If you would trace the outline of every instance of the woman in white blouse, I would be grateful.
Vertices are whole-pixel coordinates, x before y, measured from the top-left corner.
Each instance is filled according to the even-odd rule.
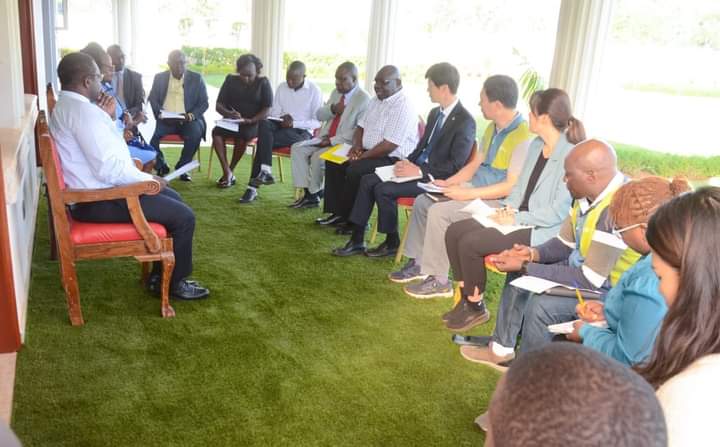
[[[666,417],[670,446],[720,446],[720,435],[717,430],[717,406],[720,402],[720,267],[717,262],[720,251],[720,188],[708,187],[679,197],[660,208],[650,220],[646,236],[653,253],[653,268],[660,281],[660,291],[668,305],[668,310],[648,363],[637,369],[655,388]]]

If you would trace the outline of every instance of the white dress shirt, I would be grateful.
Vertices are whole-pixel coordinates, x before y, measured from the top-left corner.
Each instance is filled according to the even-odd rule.
[[[316,118],[316,112],[322,105],[322,94],[319,88],[313,83],[306,79],[301,87],[297,90],[291,89],[285,81],[279,85],[275,93],[272,107],[270,112],[270,116],[278,118],[288,113],[293,119],[293,128],[304,129],[312,133],[314,129],[319,128],[321,124]]]
[[[49,129],[56,143],[66,185],[74,189],[93,189],[106,188],[143,181],[151,180],[153,176],[137,169],[132,160],[126,143],[123,138],[117,131],[114,123],[105,111],[88,100],[85,96],[69,91],[61,91],[49,123]]]
[[[363,137],[362,141],[363,147],[368,150],[385,140],[386,140],[399,146],[388,156],[401,159],[405,159],[416,147],[418,140],[418,117],[404,92],[402,90],[383,100],[373,96],[363,117],[359,120],[358,125],[363,128]]]

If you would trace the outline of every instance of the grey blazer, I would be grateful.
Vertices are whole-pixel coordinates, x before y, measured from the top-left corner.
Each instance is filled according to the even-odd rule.
[[[358,85],[350,100],[346,105],[338,126],[335,136],[330,139],[332,145],[343,143],[351,144],[355,129],[360,118],[364,113],[371,97]],[[335,88],[326,103],[317,110],[316,114],[316,118],[323,122],[318,136],[321,137],[327,136],[334,116],[330,109],[330,106],[339,102],[342,95]]]
[[[530,211],[524,211],[516,214],[516,223],[534,226],[531,235],[531,244],[535,246],[543,243],[558,234],[562,223],[568,216],[572,200],[564,181],[564,158],[575,145],[567,140],[566,135],[562,133],[557,145],[553,151],[542,172],[529,199],[528,207]],[[541,153],[544,143],[540,137],[536,137],[530,144],[522,170],[518,179],[504,203],[515,209],[519,207],[524,197],[530,176]]]

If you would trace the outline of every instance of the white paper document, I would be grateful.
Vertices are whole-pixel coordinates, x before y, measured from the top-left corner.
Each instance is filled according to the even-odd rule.
[[[316,137],[296,143],[293,145],[297,147],[311,146],[319,144],[322,140],[323,139],[319,137]]]
[[[267,119],[273,121],[282,122],[283,120],[283,118],[278,117],[268,116]]]
[[[556,334],[571,334],[574,330],[574,323],[581,320],[575,320],[562,323],[550,325],[548,327],[549,332]],[[585,323],[596,327],[603,328],[607,328],[608,326],[607,321],[603,320],[601,321]]]
[[[384,166],[375,168],[375,174],[384,182],[391,181],[397,183],[402,183],[420,179],[423,177],[419,175],[406,177],[396,177],[394,173],[394,165]]]
[[[243,119],[233,119],[223,118],[225,119],[216,120],[215,122],[217,126],[234,132],[238,132],[240,123],[244,121]]]
[[[444,192],[444,188],[438,186],[431,182],[426,183],[420,182],[418,182],[417,186],[422,189],[430,193],[442,193]]]
[[[493,228],[499,231],[504,235],[517,231],[525,229],[531,229],[531,226],[521,225],[502,225],[497,223],[489,217],[478,214],[473,214],[473,218],[486,228]]]
[[[185,119],[185,115],[181,113],[172,112],[164,110],[161,110],[159,116],[160,119],[180,119],[184,120]]]
[[[163,177],[168,182],[198,167],[199,165],[199,161],[194,159],[191,163],[186,164],[172,172]]]
[[[475,199],[467,205],[460,210],[460,211],[471,214],[474,216],[477,215],[486,217],[495,213],[496,209],[490,206],[485,202],[481,199]]]
[[[536,293],[543,293],[552,288],[563,285],[559,283],[541,278],[528,275],[524,275],[510,282],[510,284],[516,287]]]

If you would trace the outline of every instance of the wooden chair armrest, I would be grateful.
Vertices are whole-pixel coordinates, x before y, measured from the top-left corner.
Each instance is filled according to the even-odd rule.
[[[90,202],[121,199],[126,199],[130,197],[136,197],[143,194],[152,195],[158,194],[161,190],[161,186],[159,182],[155,180],[150,180],[139,182],[110,188],[78,190],[68,189],[62,192],[63,200],[65,204]]]
[[[147,221],[140,205],[138,196],[135,196],[126,198],[127,204],[131,219],[137,231],[143,238],[147,249],[152,253],[157,253],[161,251],[161,243],[160,239],[154,231],[152,230]]]

